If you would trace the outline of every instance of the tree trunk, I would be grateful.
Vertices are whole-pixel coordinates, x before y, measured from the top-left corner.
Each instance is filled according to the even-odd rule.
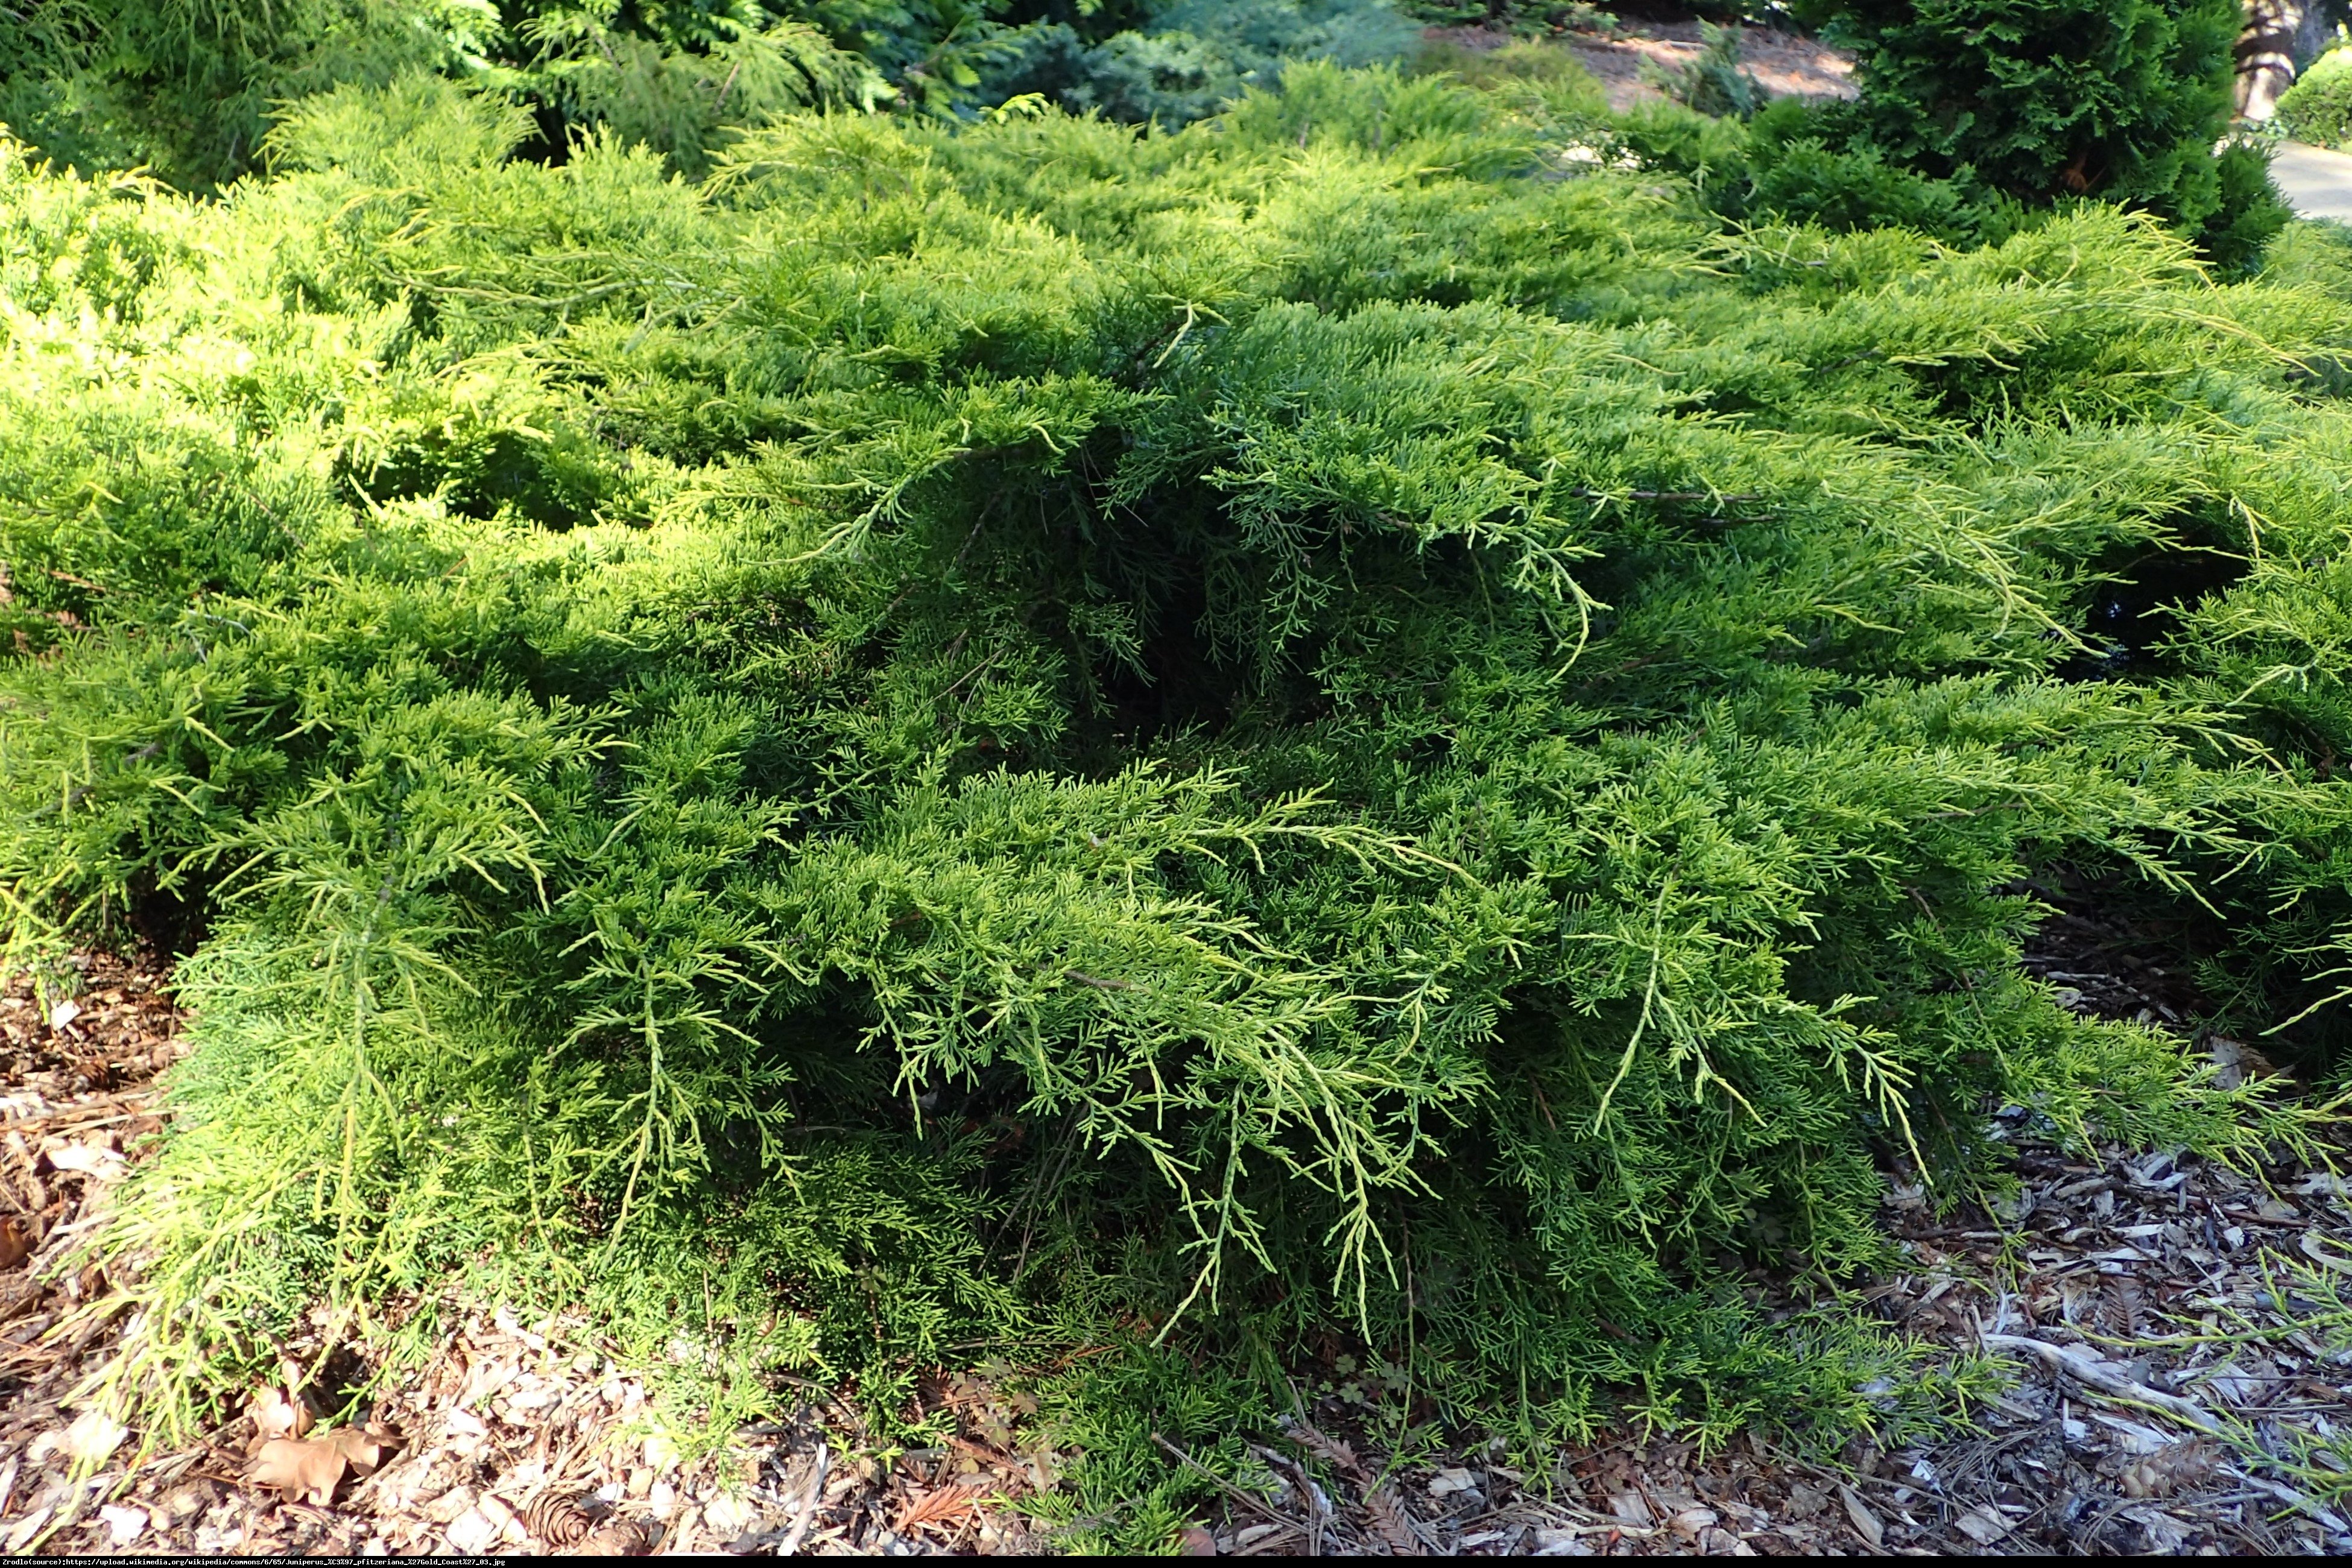
[[[2245,25],[2235,49],[2238,111],[2246,120],[2259,121],[2272,118],[2278,97],[2293,83],[2300,68],[2327,46],[2333,22],[2344,7],[2328,0],[2247,0]]]

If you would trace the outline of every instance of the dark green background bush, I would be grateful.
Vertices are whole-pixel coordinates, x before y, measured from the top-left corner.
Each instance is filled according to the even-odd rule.
[[[249,11],[163,8],[151,0],[79,0],[0,15],[0,121],[55,159],[88,169],[144,163],[173,183],[204,188],[257,166],[269,104],[341,83],[381,88],[405,71],[432,70],[518,100],[536,112],[532,155],[560,161],[573,135],[595,127],[654,148],[695,178],[740,128],[803,105],[876,106],[966,117],[1009,100],[1177,126],[1215,112],[1247,89],[1272,87],[1290,60],[1360,65],[1401,59],[1415,47],[1417,22],[1384,0],[1133,0],[1079,7],[1062,0],[825,0],[625,5],[617,0],[517,0],[498,11],[478,0],[287,0],[262,26]],[[1931,0],[1928,4],[1849,8],[1823,2],[1803,13],[1858,50],[1859,104],[1775,106],[1749,141],[1715,139],[1703,186],[1727,217],[1775,215],[1849,228],[1896,223],[1969,244],[2012,233],[2021,214],[2082,194],[2158,212],[2227,268],[2251,267],[2285,216],[2252,149],[2210,150],[2226,126],[2232,0]],[[1758,89],[1737,67],[1735,29],[1711,33],[1710,51],[1675,92],[1703,110],[1744,117],[1762,106]],[[1491,70],[1464,56],[1444,60],[1478,77]]]
[[[2250,266],[2287,216],[2250,148],[2213,152],[2229,131],[2233,43],[2242,18],[2240,0],[1892,0],[1864,5],[1817,0],[1798,11],[1854,53],[1859,102],[1822,110],[1822,140],[1831,147],[1874,150],[1892,164],[2034,206],[2085,195],[2152,210],[2192,236],[2223,266]]]

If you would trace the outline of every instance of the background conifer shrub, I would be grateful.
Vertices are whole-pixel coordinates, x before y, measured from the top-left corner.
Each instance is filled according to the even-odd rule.
[[[2230,128],[2233,44],[2243,18],[2239,0],[1907,0],[1869,5],[1817,0],[1799,11],[1854,54],[1858,102],[1821,110],[1824,139],[1833,145],[1864,140],[1891,162],[1934,179],[1954,179],[2032,205],[2087,195],[2154,211],[2192,237],[2223,266],[2250,265],[2286,214],[2259,170],[2260,152],[2237,145],[2215,152]]]
[[[1768,100],[1769,95],[1740,62],[1740,28],[1736,25],[1720,26],[1701,23],[1701,52],[1691,60],[1668,69],[1644,59],[1643,79],[1679,103],[1703,113],[1748,120]]]
[[[2059,870],[2172,909],[2262,916],[2199,954],[2247,1017],[2329,1000],[2347,911],[2335,743],[2347,414],[2319,369],[2347,336],[2342,258],[2300,239],[2270,279],[2220,286],[2157,220],[2093,203],[1966,252],[1906,231],[1723,225],[1687,182],[1567,156],[1591,131],[1574,87],[1511,76],[1491,89],[1309,63],[1210,123],[1164,135],[1052,112],[958,129],[856,113],[799,115],[741,136],[702,185],[608,133],[554,167],[506,156],[530,129],[511,110],[428,76],[308,100],[273,132],[282,174],[214,203],[57,173],[11,146],[1,179],[0,868],[12,962],[89,936],[179,943],[198,1037],[173,1132],[107,1242],[144,1255],[145,1327],[116,1376],[184,1421],[313,1295],[350,1309],[461,1278],[672,1331],[688,1302],[720,1355],[705,1397],[740,1412],[779,1365],[850,1377],[882,1413],[959,1344],[1136,1343],[1066,1414],[1123,1487],[1150,1430],[1231,1430],[1247,1394],[1207,1394],[1154,1334],[1262,1389],[1338,1338],[1393,1362],[1447,1410],[1506,1404],[1527,1438],[1587,1428],[1629,1387],[1645,1416],[1719,1438],[1746,1423],[1911,1431],[1956,1389],[1849,1317],[1766,1326],[1736,1288],[1748,1268],[1865,1266],[1890,1166],[1958,1194],[1996,1179],[1983,1112],[2016,1103],[2062,1131],[2239,1155],[2306,1128],[2258,1086],[2223,1091],[2166,1036],[2068,1015],[2015,962]]]

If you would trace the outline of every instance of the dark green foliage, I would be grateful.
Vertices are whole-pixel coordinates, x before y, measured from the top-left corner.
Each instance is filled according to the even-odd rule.
[[[1180,126],[1215,112],[1254,87],[1273,87],[1288,60],[1315,60],[1354,66],[1394,61],[1418,42],[1418,30],[1382,0],[1168,0],[1150,8],[1140,28],[1125,30],[1089,46],[1073,28],[1039,34],[1027,71],[1016,82],[1043,91],[1074,110],[1097,110],[1115,120]]]
[[[1158,135],[1051,112],[963,128],[839,112],[746,132],[705,186],[605,133],[555,167],[504,160],[520,116],[432,77],[309,100],[274,132],[282,175],[214,205],[6,163],[0,171],[0,886],[19,957],[90,931],[185,941],[199,1040],[171,1142],[131,1187],[114,1241],[142,1249],[148,1328],[120,1377],[184,1394],[248,1357],[307,1291],[352,1306],[467,1273],[650,1319],[693,1300],[733,1362],[855,1373],[878,1409],[950,1347],[1166,1335],[1261,1391],[1339,1334],[1452,1408],[1507,1394],[1529,1435],[1591,1423],[1606,1387],[1716,1437],[1748,1420],[1917,1423],[1923,1395],[1864,1393],[1905,1352],[1831,1318],[1766,1331],[1734,1286],[1751,1265],[1843,1272],[1878,1258],[1882,1171],[1915,1168],[1956,1195],[1986,1174],[1985,1110],[2025,1104],[2062,1129],[2238,1154],[2300,1127],[2257,1089],[2220,1092],[2167,1037],[2072,1017],[2015,963],[2053,866],[2293,936],[2209,955],[2247,1010],[2332,985],[2347,914],[2338,741],[2346,412],[2312,380],[2349,330],[2340,258],[2305,247],[2276,280],[2217,287],[2158,223],[2091,203],[1972,253],[1909,232],[1724,226],[1647,146],[1701,174],[1740,127],[1664,112],[1596,134],[1588,83],[1515,68],[1488,89],[1307,64],[1204,126]],[[2245,565],[2129,647],[2105,642],[2102,582],[2208,551]],[[1235,1412],[1142,1355],[1101,1373],[1160,1389],[1086,1417],[1133,1437],[1136,1407]]]
[[[2319,57],[2280,98],[2276,107],[2276,122],[2291,138],[2325,146],[2337,146],[2352,141],[2352,50],[2339,50]]]
[[[2200,242],[2225,267],[2249,266],[2285,215],[2249,153],[2217,159],[2213,150],[2229,128],[2232,46],[2242,21],[2241,0],[1900,0],[1865,5],[1818,0],[1800,10],[1855,53],[1859,103],[1830,113],[1834,143],[1868,142],[1890,161],[1932,178],[1958,180],[2033,205],[2086,194],[2153,211]]]
[[[560,161],[573,136],[598,128],[654,148],[697,179],[735,130],[807,105],[878,106],[951,117],[1027,94],[1118,119],[1181,124],[1215,111],[1250,87],[1269,87],[1290,58],[1358,65],[1396,60],[1415,44],[1418,32],[1383,0],[1135,0],[1108,5],[1046,0],[698,0],[686,5],[607,0],[287,0],[267,6],[141,0],[49,0],[24,13],[0,6],[0,123],[57,162],[88,170],[142,165],[181,187],[217,187],[259,166],[270,104],[337,87],[383,88],[406,73],[431,72],[529,104],[539,117],[533,153]]]
[[[867,60],[840,48],[816,27],[746,5],[714,10],[697,8],[674,18],[660,8],[648,8],[634,28],[622,27],[617,5],[541,8],[513,30],[519,66],[480,73],[485,84],[508,87],[570,129],[601,128],[664,153],[673,166],[696,178],[708,173],[711,153],[728,129],[814,102],[871,107],[890,96],[890,89]]]
[[[71,0],[34,7],[27,19],[0,10],[0,121],[58,162],[89,169],[143,164],[183,187],[218,186],[258,166],[271,104],[340,86],[381,89],[406,74],[429,71],[520,94],[542,107],[556,125],[551,146],[562,149],[563,126],[608,124],[700,167],[717,127],[818,101],[868,102],[890,91],[861,57],[842,51],[818,28],[747,0],[674,8],[659,5],[623,8],[617,0],[542,0],[501,11],[483,0],[281,0],[268,7],[213,0],[181,5],[149,0]]]
[[[1833,35],[1854,48],[1864,96],[1859,112],[1876,141],[1895,155],[1943,175],[1967,165],[1996,187],[2032,200],[2099,189],[2142,200],[2169,201],[2183,217],[2200,217],[2210,203],[2181,186],[2196,178],[2182,146],[2210,147],[2226,127],[2229,50],[2240,23],[2236,0],[1907,0],[1899,4],[1843,8],[1833,16]]]
[[[1408,0],[1401,8],[1414,20],[1435,26],[1493,26],[1521,37],[1570,32],[1608,37],[1617,32],[1620,21],[1614,13],[1586,0]]]
[[[1716,203],[1739,214],[1770,215],[1791,222],[1812,222],[1843,233],[1895,226],[1962,243],[1981,237],[1992,203],[1974,182],[1930,177],[1903,164],[1869,142],[1844,137],[1835,116],[1797,100],[1784,99],[1757,114],[1735,167],[1743,174],[1721,183]]]

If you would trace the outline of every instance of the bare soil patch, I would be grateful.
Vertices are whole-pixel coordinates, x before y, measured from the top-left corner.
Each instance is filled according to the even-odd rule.
[[[1668,68],[1686,64],[1701,53],[1700,27],[1697,22],[1659,22],[1628,27],[1612,39],[1586,34],[1568,34],[1559,40],[1601,83],[1612,108],[1621,110],[1643,100],[1663,101],[1663,95],[1643,79],[1643,62]],[[1741,27],[1742,64],[1771,95],[1816,99],[1849,99],[1854,96],[1850,58],[1817,41],[1776,28]],[[1430,39],[1473,50],[1494,49],[1514,41],[1510,34],[1489,28],[1432,28]]]

